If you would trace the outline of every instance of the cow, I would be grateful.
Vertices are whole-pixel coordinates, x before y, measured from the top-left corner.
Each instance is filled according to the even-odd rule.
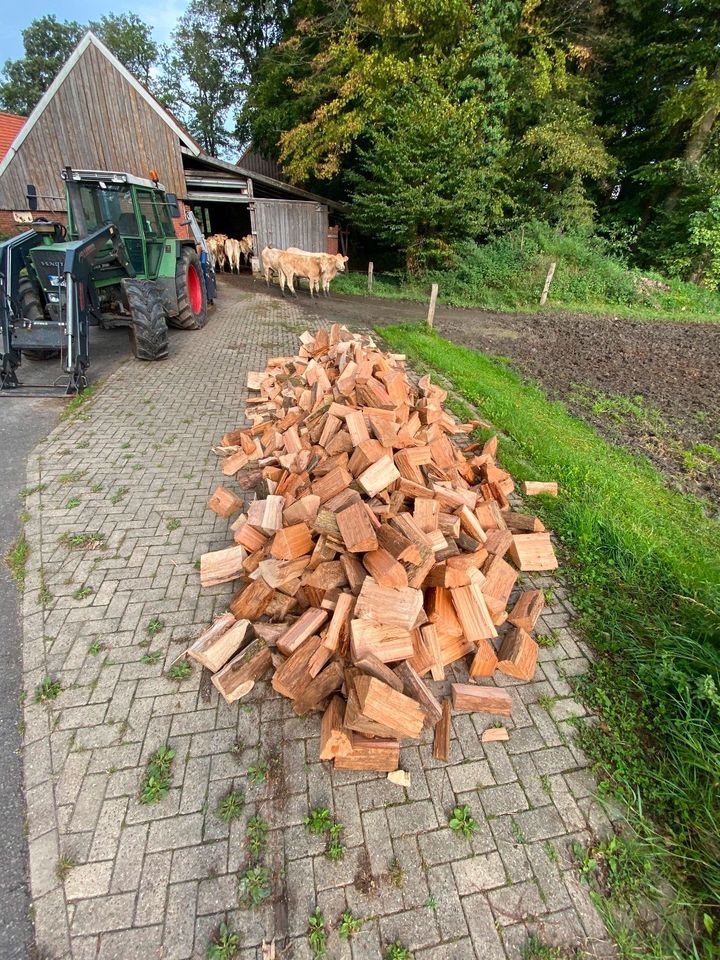
[[[293,283],[295,277],[305,277],[309,280],[310,297],[314,297],[315,289],[319,292],[321,279],[321,269],[320,262],[317,256],[304,254],[293,253],[289,251],[282,251],[278,258],[280,286],[283,294],[286,282],[292,294],[297,296]]]
[[[231,274],[234,272],[239,273],[240,263],[240,258],[243,241],[232,238],[228,238],[225,243],[225,248],[227,255],[228,262]]]
[[[247,264],[253,251],[253,238],[252,234],[248,234],[239,240],[240,250]]]
[[[336,254],[318,253],[305,251],[298,248],[290,247],[286,252],[316,258],[320,264],[323,293],[328,297],[330,283],[334,278],[338,272],[344,272],[348,257],[340,254]]]
[[[280,277],[279,256],[286,251],[270,246],[266,246],[261,252],[261,259],[263,271],[266,281],[266,285],[270,285],[271,272],[277,273]]]
[[[212,254],[219,272],[223,272],[226,261],[226,243],[228,239],[227,235],[218,233],[212,235],[207,238],[207,244]]]

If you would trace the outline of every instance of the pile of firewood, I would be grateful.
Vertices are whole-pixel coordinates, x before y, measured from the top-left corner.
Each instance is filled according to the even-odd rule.
[[[497,437],[478,445],[466,437],[480,422],[459,424],[442,408],[448,393],[424,377],[414,386],[406,373],[403,356],[381,352],[372,341],[336,325],[313,335],[304,333],[297,356],[271,358],[265,372],[250,373],[247,385],[252,392],[245,414],[252,425],[226,434],[218,447],[223,473],[257,496],[243,513],[244,497],[220,485],[208,505],[220,517],[239,515],[231,525],[235,546],[203,555],[199,571],[203,587],[241,579],[242,583],[223,613],[187,651],[212,672],[212,682],[228,703],[245,696],[259,679],[272,672],[272,688],[291,700],[298,715],[322,710],[320,756],[339,768],[392,771],[398,768],[401,738],[419,738],[425,724],[435,727],[434,757],[448,759],[451,709],[510,717],[512,700],[505,689],[475,682],[498,671],[521,680],[532,679],[539,649],[531,634],[545,602],[541,590],[524,591],[508,613],[506,606],[520,571],[550,570],[558,566],[549,535],[538,518],[512,510],[508,498],[515,488],[511,476],[496,465]],[[447,665],[467,656],[471,683],[451,685],[451,700],[439,701],[426,680],[443,681]],[[556,484],[528,483],[526,493],[557,493]],[[508,733],[490,726],[484,739],[505,739]]]

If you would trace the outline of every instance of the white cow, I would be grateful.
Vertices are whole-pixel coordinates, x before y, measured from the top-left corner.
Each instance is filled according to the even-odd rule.
[[[240,257],[242,249],[242,241],[233,238],[229,238],[226,240],[225,247],[231,274],[232,272],[239,273],[240,261]]]
[[[318,261],[320,267],[321,275],[322,289],[326,296],[329,296],[329,289],[330,283],[334,278],[338,272],[344,272],[348,257],[340,254],[330,254],[318,252],[310,252],[302,250],[298,248],[290,247],[287,252],[314,258]]]

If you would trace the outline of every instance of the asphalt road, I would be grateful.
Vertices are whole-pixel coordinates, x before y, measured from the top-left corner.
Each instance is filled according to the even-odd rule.
[[[20,607],[17,590],[6,566],[3,562],[0,567],[0,741],[0,871],[4,893],[0,900],[0,954],[4,960],[26,960],[31,954],[33,940],[29,898],[27,848],[24,833],[25,816],[22,783],[21,741],[19,726],[21,716],[19,696],[22,685]],[[36,444],[54,428],[66,402],[63,398],[22,397],[3,392],[0,396],[0,554],[3,558],[20,532],[22,503],[18,493],[26,484],[26,459]],[[88,374],[91,384],[105,377],[120,363],[130,356],[127,331],[123,329],[107,331],[91,330],[91,364]],[[58,361],[41,362],[24,361],[17,375],[22,384],[50,383],[61,374]]]

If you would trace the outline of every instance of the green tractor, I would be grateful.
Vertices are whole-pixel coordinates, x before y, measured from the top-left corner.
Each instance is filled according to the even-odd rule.
[[[141,360],[159,360],[168,356],[168,325],[194,331],[206,325],[208,304],[215,298],[215,280],[211,262],[202,262],[194,241],[177,239],[171,218],[179,216],[176,197],[156,182],[109,171],[76,171],[68,167],[63,172],[69,225],[41,220],[32,222],[28,231],[0,244],[0,390],[17,390],[20,386],[16,372],[23,357],[40,361],[59,356],[70,381],[63,388],[69,394],[84,388],[89,362],[89,327],[94,323],[106,328],[127,326],[133,355]],[[36,210],[35,190],[29,186],[28,195]]]

